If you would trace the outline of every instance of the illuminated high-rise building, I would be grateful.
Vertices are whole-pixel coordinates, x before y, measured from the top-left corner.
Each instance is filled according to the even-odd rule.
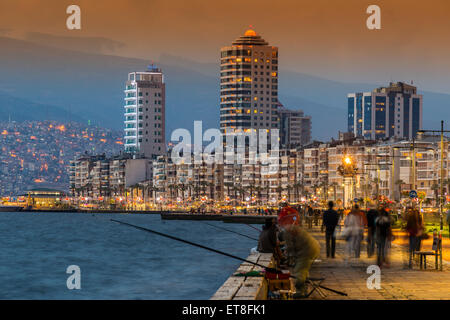
[[[252,129],[274,129],[279,127],[278,106],[278,48],[270,45],[253,30],[249,29],[240,37],[233,42],[231,46],[221,48],[220,102],[220,126],[222,133],[227,134],[238,132],[248,132]]]
[[[165,88],[164,77],[160,69],[153,66],[149,66],[147,71],[129,73],[125,91],[125,139],[125,151],[131,153],[142,155],[149,158],[156,158],[156,156],[164,154],[166,150],[165,145]]]
[[[409,139],[416,137],[417,133],[422,127],[422,103],[423,99],[422,95],[418,94],[417,87],[401,82],[392,83],[387,87],[382,87],[375,89],[371,92],[357,93],[348,94],[348,131],[354,133],[355,136],[362,136],[368,139],[381,139],[393,137]]]

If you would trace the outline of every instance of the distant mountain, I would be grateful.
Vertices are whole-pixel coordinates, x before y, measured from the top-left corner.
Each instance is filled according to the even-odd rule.
[[[153,60],[159,60],[155,63],[162,68],[165,75],[166,87],[166,128],[169,138],[172,131],[177,128],[192,128],[194,120],[203,120],[204,129],[218,127],[219,113],[219,66],[215,64],[195,62],[181,58],[163,54],[159,59],[152,57],[146,60],[66,50],[58,47],[68,41],[52,41],[52,47],[16,39],[0,37],[0,92],[44,105],[59,106],[100,126],[121,129],[123,125],[123,91],[128,72],[143,70]],[[370,90],[383,84],[355,84],[333,81],[306,74],[293,72],[289,70],[280,70],[279,99],[287,108],[302,109],[313,118],[313,138],[323,140],[337,135],[337,130],[346,130],[347,106],[346,95],[350,92]],[[450,119],[450,109],[444,106],[450,105],[450,95],[427,92],[422,92],[424,96],[424,127],[431,128],[438,127],[440,119]],[[39,112],[39,117],[45,116]]]
[[[51,120],[63,122],[86,122],[86,119],[80,116],[74,114],[60,107],[32,102],[24,99],[11,96],[0,92],[0,117],[1,121],[8,121],[8,120],[20,122],[24,121],[43,120]]]
[[[29,100],[45,104],[60,105],[77,113],[101,126],[119,128],[123,128],[123,92],[128,73],[132,71],[145,70],[150,61],[105,55],[91,54],[44,46],[20,40],[5,38],[0,38],[0,84],[0,90],[13,96],[19,96]],[[206,127],[217,127],[218,121],[218,93],[219,89],[218,78],[209,77],[193,70],[161,64],[165,74],[167,93],[167,128],[168,132],[181,127],[188,128],[192,127],[193,121],[203,119]]]
[[[125,44],[114,40],[102,37],[77,37],[59,36],[50,34],[35,32],[29,32],[25,34],[23,39],[27,41],[42,45],[59,48],[63,48],[67,50],[79,51],[89,53],[110,54],[125,46]]]

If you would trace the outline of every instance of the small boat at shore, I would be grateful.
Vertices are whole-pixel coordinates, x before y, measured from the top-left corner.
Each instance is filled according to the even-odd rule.
[[[22,211],[23,209],[23,207],[21,206],[5,205],[0,205],[0,212],[13,212]]]

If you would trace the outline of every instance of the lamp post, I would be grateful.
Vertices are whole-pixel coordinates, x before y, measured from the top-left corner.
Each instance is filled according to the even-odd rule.
[[[433,150],[435,149],[421,146],[417,147],[415,138],[412,139],[412,144],[408,147],[394,146],[392,149],[392,156],[387,155],[379,156],[377,154],[377,157],[381,157],[392,158],[392,177],[391,182],[392,186],[390,187],[394,188],[395,180],[394,178],[395,174],[395,167],[394,160],[397,158],[401,158],[404,156],[400,155],[395,155],[395,150],[402,149],[406,149],[410,150],[412,154],[411,157],[411,172],[412,180],[411,187],[412,191],[417,189],[416,179],[417,181],[416,175],[417,177],[416,170],[416,149],[429,150]]]
[[[444,130],[444,121],[441,121],[441,130],[420,130],[417,132],[422,133],[440,133],[440,147],[441,151],[440,160],[440,199],[439,203],[440,221],[440,229],[442,232],[443,228],[443,205],[444,197],[443,193],[444,175],[444,133],[449,133],[450,131],[448,131]]]
[[[444,122],[442,119],[441,124],[441,130],[420,130],[417,132],[422,133],[440,133],[440,147],[441,151],[440,168],[441,173],[440,174],[440,199],[439,203],[440,223],[440,232],[442,238],[443,226],[443,207],[444,197],[443,193],[444,173],[444,159],[443,161],[444,155],[444,132],[449,133],[450,131],[445,131],[444,128]],[[440,239],[440,246],[441,251],[440,260],[440,269],[442,272],[442,239]]]
[[[346,155],[342,158],[342,164],[338,166],[337,170],[338,174],[342,176],[343,178],[344,186],[345,184],[345,179],[347,178],[351,178],[352,184],[352,190],[350,191],[353,191],[354,178],[356,175],[358,170],[354,161],[350,156]],[[344,195],[345,195],[345,185],[344,187]],[[343,206],[346,205],[344,201]],[[345,196],[344,196],[344,200],[345,200]]]

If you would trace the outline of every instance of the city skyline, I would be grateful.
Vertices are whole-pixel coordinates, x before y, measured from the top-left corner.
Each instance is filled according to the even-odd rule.
[[[450,299],[450,134],[450,42],[450,0],[256,0],[219,2],[208,0],[0,0],[0,242],[2,246],[0,300],[158,300],[149,315],[162,311],[166,318],[232,318],[277,319],[304,311],[301,302],[284,304],[283,300],[411,300]]]

